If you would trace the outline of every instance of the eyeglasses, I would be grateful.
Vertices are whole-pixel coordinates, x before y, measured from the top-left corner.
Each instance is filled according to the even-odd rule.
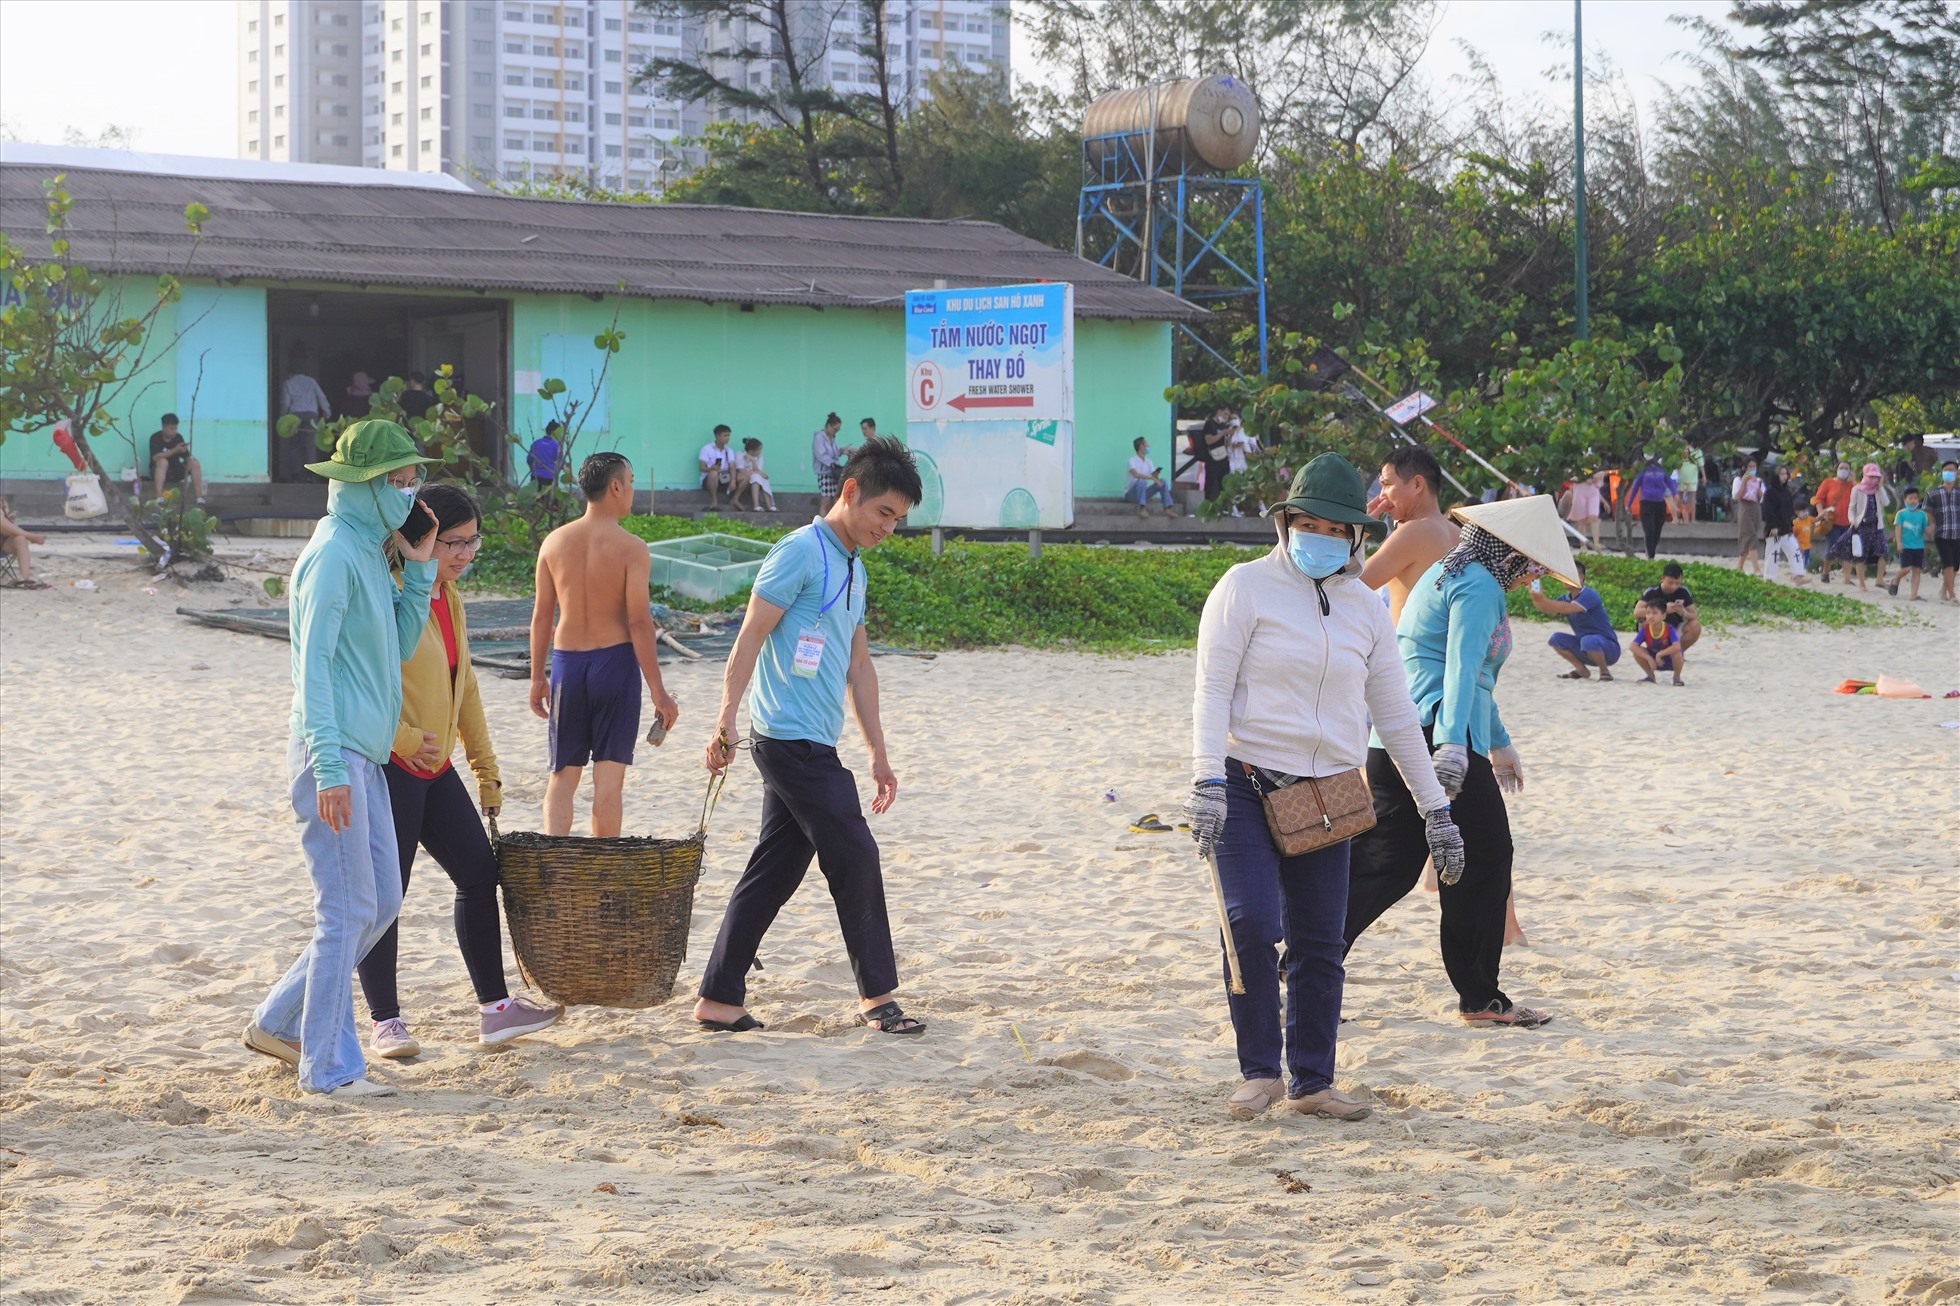
[[[423,483],[420,473],[408,472],[404,480],[402,473],[390,473],[387,478],[387,483],[394,488],[412,490],[419,489]]]
[[[483,537],[479,534],[460,540],[446,540],[439,537],[437,542],[454,554],[473,554],[479,551],[483,543]]]

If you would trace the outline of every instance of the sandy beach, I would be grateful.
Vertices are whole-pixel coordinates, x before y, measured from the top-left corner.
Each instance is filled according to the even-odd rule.
[[[1714,631],[1691,655],[1686,688],[1560,681],[1541,626],[1523,625],[1498,695],[1529,776],[1512,809],[1525,946],[1506,952],[1506,988],[1559,1018],[1537,1033],[1462,1028],[1435,949],[1436,900],[1420,892],[1391,912],[1350,958],[1340,1086],[1379,1104],[1368,1122],[1224,1116],[1235,1073],[1209,888],[1186,837],[1127,834],[1132,816],[1176,811],[1188,781],[1191,659],[992,652],[879,662],[899,804],[872,824],[882,843],[905,1001],[932,1029],[915,1041],[854,1027],[850,972],[816,872],[768,938],[750,996],[766,1034],[722,1037],[694,1029],[688,996],[756,827],[760,787],[743,759],[713,825],[680,994],[649,1012],[578,1009],[542,1037],[480,1050],[443,874],[422,858],[402,918],[403,1003],[426,1053],[378,1069],[403,1095],[369,1106],[302,1098],[289,1071],[239,1046],[241,1025],[310,930],[310,895],[281,774],[290,688],[286,644],[193,626],[172,609],[254,601],[256,575],[189,590],[56,549],[39,565],[56,590],[0,593],[0,1202],[0,1303],[759,1300],[1049,1303],[1240,1301],[1271,1294],[1356,1302],[1936,1302],[1960,1296],[1960,1094],[1956,1093],[1960,791],[1960,700],[1886,701],[1830,693],[1843,677],[1911,676],[1936,696],[1960,685],[1960,609],[1910,604],[1917,626]],[[628,831],[681,835],[694,819],[720,664],[669,669],[684,717],[666,748],[643,751],[625,795]],[[518,681],[484,680],[516,828],[536,828],[546,744]]]

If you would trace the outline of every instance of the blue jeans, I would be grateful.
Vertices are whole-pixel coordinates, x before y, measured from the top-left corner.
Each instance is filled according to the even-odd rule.
[[[1547,640],[1550,647],[1570,654],[1589,664],[1591,656],[1596,653],[1602,656],[1607,667],[1616,664],[1622,651],[1616,640],[1594,635],[1581,636],[1569,631],[1552,633]]]
[[[1141,507],[1147,507],[1150,500],[1154,497],[1159,498],[1166,509],[1173,507],[1169,483],[1160,481],[1154,482],[1132,478],[1128,483],[1124,496],[1127,501]]]
[[[302,738],[294,735],[289,747],[290,801],[302,824],[301,842],[314,890],[314,932],[306,948],[253,1014],[255,1022],[273,1037],[301,1042],[298,1082],[304,1091],[325,1093],[364,1076],[365,1063],[355,1022],[351,976],[357,964],[397,918],[402,902],[401,871],[388,789],[381,766],[345,748],[340,753],[348,768],[352,813],[350,826],[338,835],[319,817],[314,773]]]
[[[1227,817],[1214,857],[1246,993],[1229,995],[1229,961],[1225,973],[1241,1073],[1246,1080],[1280,1077],[1283,1051],[1290,1097],[1306,1095],[1331,1086],[1344,982],[1344,927],[1348,895],[1349,844],[1344,842],[1295,857],[1281,857],[1267,828],[1261,801],[1238,760],[1226,759]],[[1283,966],[1286,988],[1283,1043],[1279,985]]]

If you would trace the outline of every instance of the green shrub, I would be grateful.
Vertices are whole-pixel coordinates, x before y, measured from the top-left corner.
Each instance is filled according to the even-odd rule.
[[[1262,557],[1266,549],[1220,546],[1179,549],[1129,549],[1051,543],[1035,561],[1022,543],[950,543],[936,559],[925,536],[893,537],[864,556],[870,585],[869,633],[878,641],[925,650],[1013,645],[1118,652],[1154,651],[1194,645],[1204,599],[1229,566]],[[1784,619],[1835,626],[1886,623],[1891,615],[1842,596],[1775,585],[1707,564],[1687,563],[1685,581],[1694,592],[1704,619],[1713,625],[1744,625]],[[1660,562],[1590,554],[1584,560],[1617,628],[1630,632],[1632,608],[1642,591],[1659,579]],[[631,516],[622,524],[651,542],[713,532],[773,541],[782,531],[739,520]],[[474,590],[530,594],[535,558],[486,545],[468,582]],[[714,605],[657,592],[653,597],[683,610],[739,609],[747,600],[746,591]],[[1521,589],[1510,596],[1511,613],[1521,619],[1544,620]]]

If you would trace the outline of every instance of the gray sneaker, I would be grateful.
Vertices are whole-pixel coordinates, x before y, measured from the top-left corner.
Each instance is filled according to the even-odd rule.
[[[480,1045],[496,1046],[524,1036],[539,1032],[555,1024],[565,1012],[562,1005],[545,1006],[532,1003],[521,997],[510,999],[502,1010],[480,1013]]]

